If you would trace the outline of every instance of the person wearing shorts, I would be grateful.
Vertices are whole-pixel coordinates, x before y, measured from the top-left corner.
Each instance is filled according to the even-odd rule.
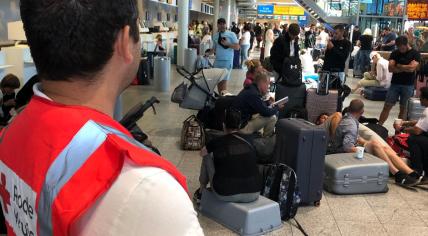
[[[379,119],[379,124],[383,125],[388,118],[390,111],[398,100],[400,103],[400,110],[398,118],[403,119],[407,111],[407,104],[409,99],[413,96],[414,90],[414,83],[416,78],[416,74],[415,72],[420,62],[421,58],[420,53],[408,46],[408,39],[404,36],[400,36],[395,41],[397,49],[392,52],[389,59],[389,71],[393,73],[390,87],[387,94],[384,106]]]
[[[220,68],[228,70],[228,74],[217,86],[219,94],[224,94],[227,88],[227,82],[230,78],[230,75],[233,65],[234,50],[239,50],[240,48],[239,42],[235,34],[235,33],[226,30],[226,21],[223,17],[217,20],[218,27],[218,31],[213,37],[214,47],[212,52],[216,54],[216,58],[214,64],[214,68]]]

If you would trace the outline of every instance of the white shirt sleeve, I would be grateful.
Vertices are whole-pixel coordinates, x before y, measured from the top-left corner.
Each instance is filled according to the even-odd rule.
[[[158,168],[146,167],[137,167],[127,162],[118,178],[106,194],[97,201],[72,228],[72,235],[89,235],[93,236],[116,235],[149,235],[153,236],[174,235],[203,235],[203,232],[198,221],[197,216],[189,196],[174,178],[165,171]]]
[[[423,115],[418,121],[416,125],[416,127],[417,127],[424,131],[424,132],[428,132],[428,108],[426,108],[423,113]]]

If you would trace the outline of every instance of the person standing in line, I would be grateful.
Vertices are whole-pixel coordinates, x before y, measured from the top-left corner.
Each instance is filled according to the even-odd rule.
[[[354,75],[361,75],[368,71],[370,68],[370,53],[372,52],[373,48],[373,38],[371,29],[367,28],[364,31],[363,35],[356,41],[356,46],[360,47],[359,51],[358,52],[355,57],[353,70],[354,68]]]
[[[255,27],[254,29],[255,37],[256,35],[257,44],[256,48],[260,48],[260,45],[263,39],[263,32],[262,27],[261,27],[259,22],[257,22]]]
[[[218,27],[218,31],[213,37],[214,47],[212,53],[216,53],[216,58],[214,64],[214,68],[222,68],[228,70],[228,74],[224,80],[220,81],[217,87],[220,94],[226,93],[227,86],[227,82],[230,78],[230,76],[233,65],[234,50],[239,50],[240,48],[239,42],[234,32],[228,31],[226,29],[226,21],[223,17],[217,20]]]
[[[268,25],[266,29],[265,27],[265,34],[264,51],[264,56],[265,58],[270,57],[271,53],[270,52],[273,45],[274,39],[274,33],[271,25]]]
[[[249,24],[245,24],[243,30],[242,35],[240,39],[240,45],[241,49],[240,54],[240,64],[241,68],[248,59],[248,53],[251,45],[250,40],[251,40],[251,36],[249,26]]]
[[[328,34],[326,29],[322,28],[321,27],[320,32],[317,38],[317,39],[319,43],[318,46],[321,49],[325,49],[327,45],[327,43],[329,39],[329,34]]]
[[[398,118],[404,119],[407,112],[408,100],[414,95],[414,84],[416,77],[416,71],[421,59],[420,53],[409,47],[407,36],[400,36],[395,41],[397,49],[392,52],[389,59],[389,71],[393,73],[391,84],[387,93],[384,106],[379,118],[379,124],[383,125],[386,120],[388,119],[390,111],[397,101],[400,100],[400,110]]]
[[[391,31],[392,30],[388,27],[385,27],[383,31],[383,35],[384,35],[382,39],[381,50],[384,51],[393,51],[395,48],[396,43],[395,41],[397,38],[397,36],[395,32]]]

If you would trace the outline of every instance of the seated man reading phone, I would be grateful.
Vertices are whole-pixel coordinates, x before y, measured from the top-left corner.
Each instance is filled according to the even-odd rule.
[[[279,110],[283,108],[287,99],[274,103],[273,97],[266,101],[261,98],[269,92],[270,78],[266,73],[261,72],[256,74],[253,84],[244,88],[237,96],[232,105],[235,109],[241,111],[241,120],[243,125],[241,127],[240,132],[246,134],[251,134],[260,130],[263,129],[263,137],[270,136],[274,133],[274,128],[277,121],[277,115]]]

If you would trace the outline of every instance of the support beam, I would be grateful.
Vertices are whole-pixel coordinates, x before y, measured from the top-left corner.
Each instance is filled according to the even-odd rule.
[[[227,12],[226,21],[228,28],[231,24],[231,0],[228,0],[226,1],[227,5]]]
[[[219,11],[220,5],[219,7],[220,0],[214,0],[214,15],[213,30],[213,34],[217,32],[218,31],[217,26],[217,21],[219,18]]]
[[[184,66],[184,52],[188,45],[188,36],[189,14],[189,0],[180,0],[178,6],[178,42],[177,55],[177,65],[182,66]]]

